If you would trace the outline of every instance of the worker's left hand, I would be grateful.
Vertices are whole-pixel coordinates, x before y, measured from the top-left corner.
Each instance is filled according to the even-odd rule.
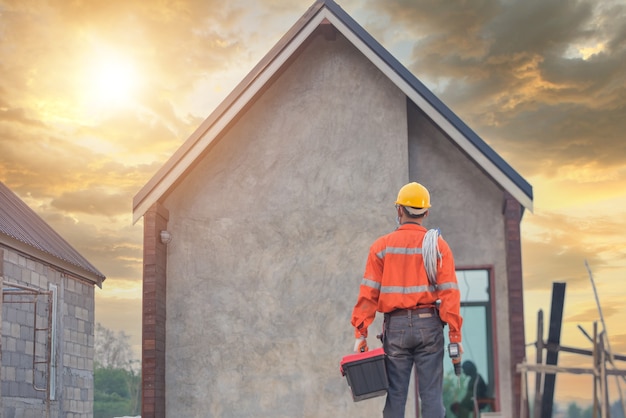
[[[364,352],[368,351],[367,339],[363,335],[355,340],[354,351],[355,352]]]

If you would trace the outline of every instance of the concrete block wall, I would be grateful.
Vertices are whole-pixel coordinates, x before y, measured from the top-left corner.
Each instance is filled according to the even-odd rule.
[[[58,303],[62,309],[61,326],[63,337],[57,349],[59,350],[58,356],[62,361],[58,368],[61,374],[60,378],[62,382],[58,391],[62,405],[63,416],[69,418],[84,418],[93,416],[93,399],[94,395],[93,374],[94,342],[95,315],[94,302],[94,289],[93,285],[79,281],[66,275],[63,279],[63,303]]]
[[[45,412],[44,406],[45,392],[35,391],[34,386],[45,388],[46,384],[45,373],[45,365],[33,365],[33,348],[35,352],[36,361],[45,361],[46,347],[46,334],[33,332],[35,327],[45,327],[47,323],[48,297],[19,291],[21,292],[4,295],[3,300],[2,331],[2,360],[1,383],[5,417],[30,415]],[[47,282],[44,266],[13,251],[4,250],[4,270],[3,292],[10,288],[12,283],[37,289],[47,290]],[[20,398],[30,400],[21,406],[15,401]],[[36,319],[34,305],[36,300],[38,313]]]
[[[54,362],[57,367],[52,369],[51,400],[47,401],[45,391],[36,391],[33,387],[33,379],[38,387],[46,388],[48,367],[45,363],[36,365],[33,375],[33,347],[35,351],[36,361],[45,361],[48,336],[46,331],[34,333],[35,319],[34,304],[25,302],[34,300],[34,293],[22,292],[18,295],[6,295],[2,308],[2,358],[1,362],[2,418],[46,416],[48,407],[50,417],[84,418],[93,416],[94,295],[93,285],[82,282],[41,261],[9,248],[2,248],[2,269],[3,289],[10,288],[12,284],[48,292],[50,284],[55,284],[57,305]],[[46,328],[48,324],[48,294],[40,294],[38,300],[36,328]]]

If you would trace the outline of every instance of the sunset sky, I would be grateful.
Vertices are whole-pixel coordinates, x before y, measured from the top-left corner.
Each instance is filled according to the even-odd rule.
[[[0,0],[0,180],[15,192],[107,277],[102,290],[96,290],[96,321],[113,330],[125,330],[138,350],[140,343],[142,223],[131,224],[132,197],[291,26],[303,15],[314,0],[162,0],[149,2],[142,0]],[[522,223],[523,258],[527,344],[535,342],[537,310],[549,318],[552,281],[567,282],[562,345],[591,349],[578,324],[590,332],[599,315],[584,260],[593,270],[613,352],[626,355],[626,140],[626,0],[462,0],[341,0],[337,3],[389,50],[534,187],[534,214],[526,210]],[[591,401],[591,378],[557,377],[557,401]],[[562,365],[586,363],[587,358],[561,356]],[[346,344],[351,345],[352,330],[346,327]],[[528,347],[528,356],[534,359],[535,349]]]

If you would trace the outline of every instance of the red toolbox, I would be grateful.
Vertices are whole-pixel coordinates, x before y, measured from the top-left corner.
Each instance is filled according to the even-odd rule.
[[[346,376],[348,384],[352,391],[352,395],[355,402],[387,394],[388,382],[385,364],[385,354],[382,347],[365,352],[352,354],[343,357],[340,368],[342,375]]]

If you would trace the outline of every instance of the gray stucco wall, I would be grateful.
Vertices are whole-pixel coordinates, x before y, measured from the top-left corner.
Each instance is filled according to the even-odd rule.
[[[353,335],[350,320],[370,243],[378,236],[395,228],[394,200],[398,189],[409,180],[422,181],[432,189],[435,209],[427,224],[440,227],[458,257],[457,265],[491,264],[505,257],[495,248],[503,243],[503,226],[494,225],[503,194],[496,187],[484,186],[485,176],[422,118],[412,111],[415,122],[408,123],[406,98],[394,85],[340,35],[335,42],[318,37],[217,142],[163,202],[170,214],[168,229],[174,237],[168,246],[166,380],[167,416],[258,417],[380,417],[384,397],[353,404],[345,379],[339,373],[340,358],[352,351]],[[378,319],[370,330],[370,347],[380,346],[374,335],[381,329]],[[496,264],[496,274],[504,274],[504,264]],[[484,222],[473,217],[485,210]],[[409,403],[407,417],[414,411]]]
[[[286,417],[379,416],[382,409],[381,399],[355,405],[338,365],[343,356],[351,353],[354,340],[350,319],[371,240],[394,227],[393,203],[397,189],[408,179],[406,105],[404,95],[340,36],[335,42],[317,38],[229,131],[164,203],[171,213],[168,228],[174,237],[168,248],[166,388],[168,416],[195,416],[201,410],[214,417]]]

